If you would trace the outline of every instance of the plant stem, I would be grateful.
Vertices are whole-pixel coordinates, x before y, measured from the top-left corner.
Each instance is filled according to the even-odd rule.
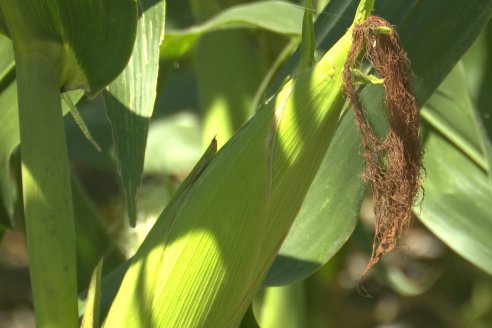
[[[22,181],[30,271],[37,327],[78,327],[75,246],[75,232],[69,170],[60,96],[60,79],[59,68],[46,56],[39,52],[20,53],[16,51],[16,58],[22,167]]]

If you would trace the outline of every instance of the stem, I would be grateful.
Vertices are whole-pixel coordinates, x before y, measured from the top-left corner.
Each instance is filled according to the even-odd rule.
[[[38,52],[20,53],[16,51],[15,55],[17,71],[22,169],[22,181],[30,271],[37,327],[78,327],[77,308],[77,295],[75,245],[75,233],[68,160],[66,146],[60,95],[60,76],[58,67],[46,56]]]
[[[361,0],[356,11],[356,13],[353,24],[356,25],[363,23],[366,20],[368,16],[370,16],[373,9],[375,0]]]

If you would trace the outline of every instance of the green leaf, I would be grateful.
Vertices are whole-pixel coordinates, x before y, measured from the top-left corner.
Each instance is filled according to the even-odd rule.
[[[265,286],[288,284],[305,278],[315,271],[332,257],[349,237],[358,218],[358,210],[362,203],[365,187],[359,178],[363,165],[359,147],[359,134],[354,123],[352,113],[347,113],[342,119],[336,132],[334,141],[331,145],[300,212],[282,247],[276,260],[264,283]],[[458,0],[438,0],[412,7],[415,2],[399,0],[390,2],[375,1],[375,11],[395,26],[405,49],[408,53],[413,72],[416,77],[415,86],[415,94],[420,103],[425,102],[478,35],[492,13],[492,2],[485,0],[475,0],[466,3]],[[320,15],[315,27],[318,37],[317,53],[321,53],[329,49],[334,42],[346,29],[349,23],[348,17],[353,16],[357,2],[338,1],[332,0],[325,9],[331,15]],[[382,117],[382,90],[374,85],[367,85],[362,92],[362,99],[371,116],[376,129],[381,133],[385,128]],[[296,61],[289,62],[278,79],[277,85],[286,76],[295,70]],[[434,17],[439,17],[440,21],[437,25]],[[450,34],[454,37],[442,37]]]
[[[114,82],[109,86],[107,91],[104,95],[108,117],[111,123],[119,173],[131,226],[135,226],[137,215],[136,195],[141,182],[147,137],[150,120],[154,107],[159,59],[159,47],[164,37],[165,9],[165,1],[141,0],[137,33],[132,55],[126,68]]]
[[[300,36],[302,31],[302,26],[303,8],[281,1],[261,1],[263,2],[239,5],[223,11],[203,24],[179,31],[166,31],[166,40],[163,42],[161,59],[172,60],[182,56],[192,49],[197,41],[203,34],[218,30],[238,28],[258,28],[273,32],[290,36]]]
[[[116,77],[121,71],[128,61],[135,37],[136,25],[136,0],[113,0],[95,1],[75,0],[71,1],[55,0],[28,0],[20,2],[16,0],[4,0],[1,5],[10,36],[15,42],[15,47],[19,52],[28,51],[41,52],[57,64],[61,72],[61,86],[63,90],[82,88],[94,95]]]
[[[85,311],[82,319],[81,328],[96,328],[100,327],[99,322],[100,307],[101,291],[101,276],[103,261],[101,260],[95,268],[91,279]]]
[[[424,182],[425,198],[421,207],[415,210],[421,221],[439,238],[459,254],[488,273],[492,275],[492,209],[489,204],[492,194],[492,185],[487,178],[490,168],[481,149],[482,135],[476,125],[476,114],[468,93],[462,66],[458,65],[441,85],[422,110],[422,116],[428,123],[429,128],[426,137],[426,151],[424,160],[427,176]],[[487,146],[489,152],[492,150]]]
[[[422,117],[437,131],[443,134],[462,152],[469,157],[480,167],[487,172],[491,166],[488,159],[490,152],[490,146],[487,135],[483,131],[483,125],[480,118],[473,105],[464,80],[465,79],[462,65],[460,63],[450,74],[432,97],[426,104],[421,113]]]

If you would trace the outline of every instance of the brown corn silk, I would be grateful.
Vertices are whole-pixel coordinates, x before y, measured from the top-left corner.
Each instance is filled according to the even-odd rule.
[[[370,16],[365,22],[354,27],[352,38],[353,42],[344,70],[343,80],[345,91],[352,105],[356,123],[360,132],[364,152],[365,168],[362,177],[372,191],[376,221],[372,254],[363,276],[380,260],[381,256],[390,252],[396,247],[399,239],[408,228],[411,216],[411,210],[415,202],[421,186],[422,156],[420,141],[419,121],[417,104],[411,90],[409,64],[406,54],[400,44],[398,36],[392,26],[380,17]],[[355,88],[351,69],[358,66],[364,58],[370,63],[380,77],[384,79],[385,103],[385,112],[388,123],[388,129],[384,138],[378,138],[369,122],[368,113],[363,106]]]

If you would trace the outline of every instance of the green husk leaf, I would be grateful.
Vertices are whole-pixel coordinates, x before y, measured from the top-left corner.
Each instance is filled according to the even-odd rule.
[[[192,186],[193,186],[217,152],[217,144],[215,140],[213,140],[195,167],[181,184],[176,192],[174,197],[161,215],[161,221],[171,221],[177,210],[182,207],[187,198]],[[114,299],[117,293],[125,274],[133,260],[129,259],[116,268],[113,272],[103,279],[103,294],[101,302],[101,317],[105,318]]]
[[[260,244],[253,247],[238,242],[238,237],[250,239],[263,235],[269,197],[271,143],[273,135],[273,113],[265,111],[261,118],[260,124],[250,125],[242,130],[232,144],[223,148],[197,178],[186,193],[178,192],[174,200],[186,197],[175,206],[171,203],[163,213],[135,256],[106,319],[105,326],[133,327],[137,325],[144,326],[226,326],[239,300],[249,288],[255,262]],[[234,191],[221,186],[233,182],[237,187]],[[179,289],[183,284],[192,288]],[[171,292],[175,297],[166,297]],[[206,292],[200,293],[201,287]]]

